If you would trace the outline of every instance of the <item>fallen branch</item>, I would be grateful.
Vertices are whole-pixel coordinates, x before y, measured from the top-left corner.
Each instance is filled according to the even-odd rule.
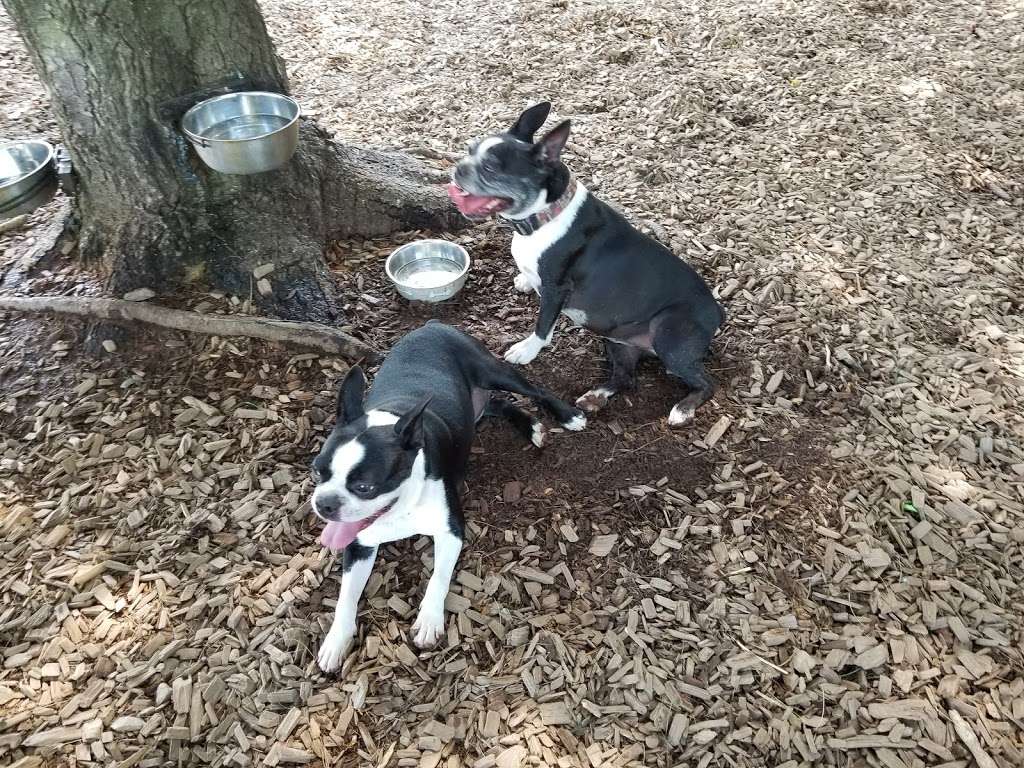
[[[323,324],[287,321],[261,317],[207,314],[168,308],[153,304],[108,298],[57,296],[38,296],[28,297],[0,296],[0,310],[68,314],[127,324],[138,322],[188,332],[229,337],[247,337],[310,348],[329,354],[364,360],[372,364],[381,358],[379,352],[363,342],[339,330]]]

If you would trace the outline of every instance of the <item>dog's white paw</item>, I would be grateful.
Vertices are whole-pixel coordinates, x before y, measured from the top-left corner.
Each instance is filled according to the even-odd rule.
[[[528,276],[522,273],[518,273],[513,280],[514,286],[517,291],[523,293],[532,293],[535,289],[533,283]]]
[[[561,425],[563,428],[572,431],[581,431],[586,427],[587,423],[586,416],[581,413]]]
[[[318,665],[324,673],[331,673],[339,669],[355,639],[355,632],[336,631],[332,629],[324,639],[318,654]]]
[[[681,426],[687,424],[694,418],[695,410],[691,408],[682,408],[677,404],[671,411],[668,417],[668,425],[675,427]]]
[[[576,406],[584,411],[591,413],[595,412],[606,406],[610,397],[615,393],[611,390],[603,387],[598,387],[587,392],[580,396],[576,401]]]
[[[439,611],[422,607],[412,628],[413,639],[416,646],[423,649],[433,647],[445,632],[444,613],[443,608]]]
[[[548,432],[547,428],[542,423],[538,422],[533,425],[531,438],[531,442],[538,448],[543,448],[546,444]]]
[[[537,355],[546,345],[544,341],[534,334],[519,342],[511,346],[505,353],[504,358],[507,362],[517,365],[525,365],[533,361]]]

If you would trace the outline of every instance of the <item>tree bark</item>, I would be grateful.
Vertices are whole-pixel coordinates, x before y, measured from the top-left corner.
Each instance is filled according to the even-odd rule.
[[[336,145],[314,122],[302,120],[298,151],[283,169],[250,176],[224,175],[208,169],[193,152],[180,130],[179,119],[198,100],[237,89],[287,92],[286,68],[277,56],[255,0],[2,0],[25,40],[40,76],[49,88],[56,116],[78,177],[81,256],[102,268],[109,292],[116,295],[143,286],[164,294],[184,283],[199,282],[254,299],[281,316],[329,322],[336,319],[323,252],[329,239],[348,236],[371,236],[410,228],[445,229],[460,225],[436,176],[412,157]],[[256,292],[252,268],[273,262],[272,294],[265,297]]]

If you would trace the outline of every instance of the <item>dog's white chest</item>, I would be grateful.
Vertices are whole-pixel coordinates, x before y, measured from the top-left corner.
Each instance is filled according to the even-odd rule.
[[[582,184],[578,184],[576,192],[572,199],[561,213],[529,235],[514,234],[511,246],[512,256],[520,272],[528,278],[535,289],[540,290],[541,280],[539,273],[539,262],[544,252],[566,235],[573,223],[580,208],[586,199],[588,192]]]
[[[528,237],[517,233],[513,237],[511,248],[513,259],[520,273],[526,276],[533,287],[538,290],[541,284],[538,267],[540,258],[547,245],[535,242],[534,238],[540,233],[540,229]]]
[[[402,501],[390,512],[359,533],[358,542],[365,546],[374,546],[419,535],[427,535],[434,536],[447,530],[449,522],[449,510],[443,482],[438,479],[426,479],[423,490],[417,501]]]

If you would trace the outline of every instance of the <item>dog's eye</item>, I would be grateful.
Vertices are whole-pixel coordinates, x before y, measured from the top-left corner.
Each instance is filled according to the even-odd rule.
[[[322,481],[322,475],[320,471],[315,466],[311,466],[310,473],[311,471],[311,477],[314,482],[318,484]]]
[[[496,161],[491,158],[485,158],[482,162],[482,166],[485,171],[490,172],[496,172],[500,169],[500,164]]]
[[[366,498],[372,497],[376,489],[373,484],[364,482],[358,482],[351,485],[351,490],[358,496]]]

